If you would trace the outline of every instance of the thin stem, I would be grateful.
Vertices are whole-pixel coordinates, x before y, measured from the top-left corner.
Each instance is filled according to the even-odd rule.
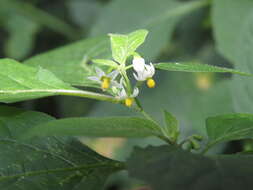
[[[201,151],[201,154],[206,154],[209,150],[214,144],[207,144],[205,148]]]
[[[126,82],[127,92],[130,97],[131,94],[131,90],[132,90],[130,81],[127,75],[125,70],[122,71],[122,76],[123,76]]]
[[[0,94],[7,95],[12,96],[10,95],[24,94],[34,96],[34,94],[39,93],[43,95],[44,92],[46,96],[60,95],[71,96],[76,96],[78,97],[89,98],[104,101],[108,101],[114,103],[119,103],[119,100],[116,98],[112,96],[101,94],[88,91],[71,89],[30,89],[26,90],[0,90]]]
[[[122,170],[126,168],[125,167],[124,163],[120,162],[116,163],[112,163],[104,162],[103,163],[99,163],[87,165],[84,165],[76,167],[62,168],[53,169],[43,170],[28,172],[20,174],[8,176],[2,176],[0,177],[0,181],[11,179],[13,179],[23,177],[35,176],[40,175],[52,173],[67,172],[72,171],[76,171],[88,169],[99,168],[114,168],[118,170]]]
[[[161,128],[160,128],[158,123],[147,113],[144,110],[140,102],[136,97],[135,100],[135,101],[138,108],[138,111],[147,119],[151,121],[157,126],[159,126],[154,129],[156,130],[158,129],[162,134],[162,132]],[[161,134],[160,134],[156,136],[158,137],[164,141],[171,145],[176,144],[169,139]]]

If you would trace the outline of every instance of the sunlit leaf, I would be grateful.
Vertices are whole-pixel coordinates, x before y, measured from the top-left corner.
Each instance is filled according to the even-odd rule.
[[[70,86],[69,84],[65,83],[59,79],[52,73],[40,67],[36,68],[27,66],[25,65],[10,59],[0,59],[0,78],[1,82],[0,91],[0,102],[4,102],[7,103],[20,101],[32,99],[39,98],[47,96],[60,95],[77,96],[94,98],[98,97],[98,99],[102,98],[108,98],[112,100],[116,98],[108,96],[91,92],[76,89]]]
[[[155,64],[155,67],[159,69],[170,71],[174,71],[189,72],[208,72],[227,73],[231,73],[236,74],[249,76],[253,76],[253,74],[249,74],[244,72],[240,72],[240,71],[234,69],[226,68],[215,66],[205,64],[193,63],[157,63],[159,64]]]
[[[147,30],[138,30],[136,31],[126,35],[118,34],[108,34],[110,35],[112,54],[113,59],[119,63],[125,63],[127,57],[134,53],[135,50],[144,42],[148,32]]]
[[[86,77],[91,76],[96,74],[90,65],[91,60],[97,57],[104,58],[108,57],[110,51],[109,38],[107,37],[100,37],[96,38],[92,38],[84,40],[65,46],[56,49],[33,57],[25,61],[24,63],[35,67],[41,67],[50,71],[56,75],[60,79],[64,81],[73,85],[82,86],[94,86],[94,82],[93,82]]]

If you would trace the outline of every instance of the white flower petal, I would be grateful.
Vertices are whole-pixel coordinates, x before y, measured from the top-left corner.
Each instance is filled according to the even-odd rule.
[[[95,71],[96,71],[98,77],[100,78],[107,75],[105,73],[102,69],[98,68],[100,67],[95,67]]]
[[[136,87],[135,87],[132,95],[131,96],[132,98],[136,98],[134,97],[138,96],[139,93],[139,89]]]
[[[119,92],[118,96],[120,100],[121,99],[122,100],[127,98],[127,94],[124,88],[121,88],[123,89]]]
[[[150,64],[151,72],[152,76],[151,77],[155,74],[155,68],[153,64],[151,62]]]
[[[106,76],[110,77],[113,81],[118,75],[120,73],[116,70],[113,71]]]
[[[116,81],[111,81],[111,86],[114,87],[121,88],[121,84]]]
[[[91,76],[86,78],[88,78],[90,80],[98,82],[102,82],[99,80],[101,79],[96,76]]]
[[[139,57],[134,57],[133,62],[132,60],[133,67],[136,72],[139,72],[144,70],[145,62],[145,60],[143,58]]]

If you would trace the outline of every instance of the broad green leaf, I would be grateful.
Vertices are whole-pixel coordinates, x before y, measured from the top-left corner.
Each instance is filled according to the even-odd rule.
[[[179,130],[178,121],[175,117],[175,116],[170,113],[166,111],[164,111],[164,114],[166,125],[165,129],[169,137],[174,141],[176,141],[179,134]]]
[[[95,36],[103,34],[112,33],[127,33],[141,28],[149,30],[149,35],[147,39],[143,45],[140,49],[140,53],[147,59],[154,59],[162,51],[160,50],[170,43],[171,37],[177,23],[180,18],[185,15],[208,4],[208,1],[197,1],[186,3],[185,2],[181,3],[175,0],[137,0],[126,0],[128,1],[120,0],[110,1],[102,10],[97,21],[94,25],[91,30],[91,36]]]
[[[1,83],[0,90],[0,102],[4,102],[7,103],[20,101],[32,99],[39,98],[47,96],[60,95],[77,96],[95,98],[106,100],[102,98],[114,99],[113,97],[86,91],[82,91],[72,87],[68,84],[61,81],[53,74],[47,70],[40,67],[36,68],[27,66],[25,65],[10,59],[0,59],[0,79]]]
[[[10,59],[0,59],[0,78],[1,82],[0,91],[0,102],[12,102],[19,101],[36,98],[57,94],[57,90],[73,90],[74,88],[63,82],[54,76],[53,74],[46,70],[41,68],[35,68],[26,66],[20,63]]]
[[[115,58],[113,59],[119,63],[125,63],[126,59],[135,52],[136,49],[144,42],[148,32],[147,30],[138,30],[126,35],[118,34],[109,34],[111,43],[112,57]]]
[[[150,121],[145,119],[134,117],[111,117],[109,118],[71,118],[61,119],[36,126],[25,134],[24,133],[24,138],[29,138],[35,136],[45,136],[58,135],[76,136],[99,137],[144,137],[161,135],[159,129],[157,129],[157,125]]]
[[[33,44],[35,36],[39,30],[40,25],[32,21],[28,18],[17,14],[13,14],[7,19],[6,23],[6,27],[9,33],[9,37],[5,45],[5,50],[7,57],[9,57],[17,59],[22,59],[28,55],[31,51],[33,47]]]
[[[65,190],[73,189],[77,187],[82,188],[86,188],[85,184],[98,184],[102,187],[107,177],[113,172],[122,169],[123,165],[116,161],[111,160],[99,155],[76,140],[52,137],[48,138],[38,138],[27,141],[22,141],[18,138],[29,129],[41,123],[54,120],[55,119],[43,113],[27,111],[5,106],[0,106],[0,155],[0,170],[1,174],[0,179],[0,188],[12,190],[17,189],[23,190],[30,189],[36,190],[47,189]],[[2,129],[6,129],[9,133],[4,133]]]
[[[247,49],[246,44],[250,44],[251,42],[250,36],[245,36],[245,35],[252,26],[253,12],[252,14],[253,6],[253,1],[249,0],[234,1],[226,0],[214,0],[212,10],[212,20],[214,31],[214,35],[219,51],[224,55],[236,65],[242,64],[238,57],[241,53]],[[250,41],[246,41],[245,37],[249,40]],[[243,44],[242,42],[243,39]]]
[[[36,67],[41,67],[50,71],[56,75],[60,79],[64,81],[73,85],[82,86],[90,86],[94,87],[94,82],[86,78],[89,76],[96,75],[92,68],[89,64],[92,59],[98,57],[108,57],[110,50],[109,41],[109,37],[99,37],[97,38],[92,38],[74,43],[42,54],[38,55],[27,60],[23,63]]]
[[[202,189],[212,190],[216,189],[223,190],[236,190],[243,189],[248,190],[252,189],[253,182],[251,175],[253,171],[252,165],[253,157],[252,155],[245,155],[241,156],[237,155],[227,155],[206,157],[206,156],[195,154],[189,152],[173,146],[161,146],[159,147],[148,147],[144,149],[140,148],[136,148],[127,162],[127,166],[130,176],[139,179],[144,180],[147,184],[151,185],[152,189],[167,190],[182,190],[186,189],[191,190],[204,190]]]
[[[230,73],[242,75],[249,76],[253,76],[253,74],[250,74],[233,69],[226,68],[214,66],[212,65],[203,64],[195,63],[157,63],[159,64],[155,64],[155,67],[159,69],[171,71],[191,72],[209,72],[226,73]]]
[[[117,68],[118,66],[119,65],[115,62],[111,60],[105,59],[93,59],[92,62],[100,65],[104,65]]]
[[[253,1],[247,0],[238,1],[220,0],[215,0],[213,4],[212,15],[212,19],[216,43],[218,48],[223,55],[230,61],[235,65],[235,68],[243,71],[252,73],[253,71],[252,65],[253,59],[252,49],[253,47],[252,32],[253,24]],[[234,107],[237,112],[249,113],[253,113],[253,100],[252,102],[253,93],[252,78],[247,78],[243,79],[236,76],[234,79],[234,84],[232,88],[232,92],[234,100]]]
[[[214,117],[210,117],[206,120],[206,124],[207,132],[209,139],[209,145],[211,146],[218,143],[227,141],[243,139],[253,138],[253,115],[251,114],[225,114],[227,115],[222,115]]]

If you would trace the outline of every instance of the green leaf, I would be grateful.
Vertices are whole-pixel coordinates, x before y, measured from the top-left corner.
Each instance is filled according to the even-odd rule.
[[[118,64],[115,62],[111,60],[105,59],[93,59],[92,62],[93,62],[100,65],[104,65],[116,68],[118,67]]]
[[[54,50],[38,55],[27,60],[23,63],[36,67],[41,67],[50,71],[56,75],[60,79],[64,81],[73,85],[82,86],[90,86],[94,87],[94,83],[86,77],[96,75],[92,68],[89,64],[90,60],[97,57],[108,57],[110,50],[109,45],[109,41],[108,37],[102,36],[104,37],[92,38],[88,39],[77,42]]]
[[[102,99],[105,100],[108,98],[114,101],[116,99],[112,97],[96,93],[86,91],[82,91],[72,87],[68,84],[63,82],[56,77],[50,72],[40,67],[36,68],[27,66],[13,60],[9,59],[0,59],[0,78],[1,82],[0,91],[0,102],[4,102],[7,103],[20,101],[32,99],[39,98],[47,96],[60,95],[77,96]]]
[[[24,133],[24,138],[30,138],[34,136],[45,136],[58,135],[76,136],[99,137],[144,137],[160,135],[160,131],[158,130],[156,125],[152,122],[148,120],[140,118],[134,117],[112,117],[108,118],[73,118],[61,119],[46,123],[36,126],[30,130],[25,134]]]
[[[179,130],[178,121],[175,117],[175,116],[170,113],[166,111],[164,111],[164,115],[166,124],[166,128],[165,129],[168,135],[173,142],[176,142],[179,135]]]
[[[218,143],[227,141],[243,139],[253,138],[253,114],[225,114],[227,115],[222,115],[214,117],[209,117],[206,121],[207,135],[208,133],[209,141],[208,146],[212,146]]]
[[[120,0],[115,0],[110,2],[102,9],[97,21],[94,25],[91,30],[91,36],[95,36],[103,34],[112,33],[127,33],[141,28],[149,30],[149,36],[143,45],[140,49],[140,53],[147,59],[153,59],[160,53],[162,49],[169,44],[175,27],[179,20],[183,16],[195,10],[205,6],[209,3],[205,0],[201,1],[197,1],[186,3],[181,3],[175,0],[155,0],[157,1],[149,0],[130,0],[126,1]]]
[[[242,75],[249,76],[253,76],[253,74],[251,74],[243,72],[238,71],[238,70],[226,68],[209,65],[205,64],[193,63],[157,63],[159,64],[155,64],[155,67],[159,69],[170,71],[174,71],[189,72],[209,72],[226,73],[230,73]]]
[[[31,188],[35,190],[48,189],[65,190],[72,189],[76,187],[85,188],[85,183],[90,185],[98,183],[102,187],[107,177],[113,172],[122,169],[123,165],[119,162],[111,160],[99,155],[76,140],[59,138],[54,137],[50,138],[38,138],[27,141],[23,141],[19,140],[20,135],[24,134],[29,129],[37,125],[45,122],[54,120],[55,119],[43,113],[27,111],[5,106],[0,106],[0,154],[1,152],[0,163],[1,172],[0,181],[0,188],[13,190],[17,188],[21,190],[29,189]],[[2,132],[2,129],[6,129],[7,133]],[[96,178],[96,183],[94,181]]]
[[[126,59],[135,52],[136,49],[144,42],[148,32],[147,30],[138,30],[126,35],[118,34],[109,34],[111,43],[112,56],[117,63],[125,64]]]
[[[235,68],[244,71],[253,73],[252,63],[253,61],[253,53],[252,55],[253,42],[252,38],[253,16],[252,12],[253,10],[253,2],[249,0],[235,1],[231,2],[228,0],[215,0],[213,4],[212,15],[212,19],[214,31],[214,35],[218,49],[229,61],[235,65]],[[253,105],[252,101],[253,93],[252,78],[243,79],[238,77],[234,77],[234,84],[232,87],[232,92],[234,100],[234,107],[237,112],[249,113],[253,113]]]
[[[211,190],[215,189],[224,190],[230,189],[231,190],[237,190],[241,189],[250,190],[253,184],[251,175],[253,171],[252,164],[253,156],[249,155],[240,156],[238,155],[216,156],[208,157],[188,152],[173,146],[161,146],[159,147],[148,147],[144,149],[140,148],[136,148],[127,162],[127,166],[130,176],[139,179],[143,180],[147,183],[150,184],[153,189],[166,190],[181,190],[185,189],[194,190],[201,190],[206,189]],[[156,175],[159,174],[159,177]]]
[[[26,66],[20,63],[10,59],[0,59],[0,78],[1,82],[0,91],[0,102],[13,102],[42,97],[57,94],[57,90],[65,89],[68,90],[73,90],[73,88],[67,84],[56,78],[53,74],[46,70],[41,68],[35,68]]]
[[[248,31],[252,25],[253,13],[252,15],[253,6],[253,2],[249,0],[245,0],[237,1],[230,2],[230,0],[213,0],[212,16],[212,20],[214,31],[214,35],[219,51],[235,64],[241,64],[241,61],[238,59],[241,53],[247,49],[246,44],[251,44],[252,40],[250,35],[245,36]],[[245,41],[248,39],[250,41]],[[228,5],[229,2],[229,7]]]

